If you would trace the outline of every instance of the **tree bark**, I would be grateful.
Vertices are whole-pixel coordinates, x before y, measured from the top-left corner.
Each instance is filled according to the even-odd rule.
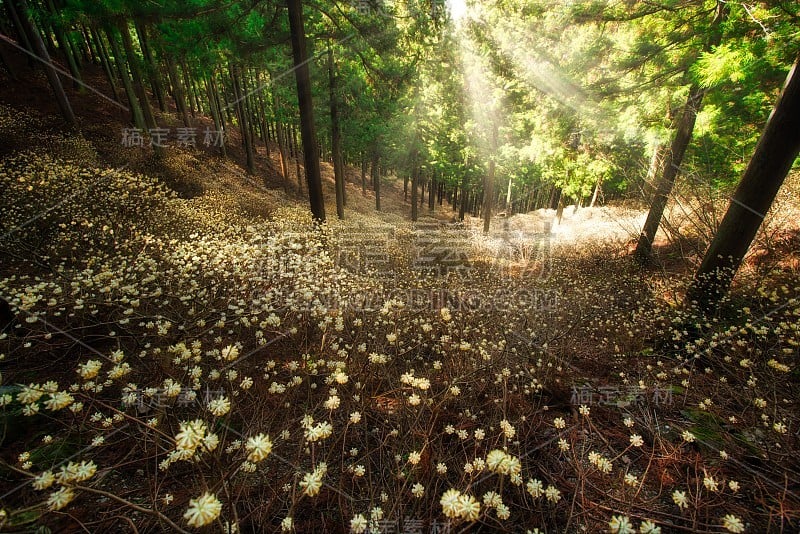
[[[138,62],[138,58],[135,53],[133,47],[130,32],[126,21],[121,20],[117,25],[121,35],[124,49],[131,75],[131,79],[136,97],[138,98],[147,128],[156,128],[157,126],[143,82],[143,75]],[[160,151],[159,147],[153,146],[157,153]]]
[[[484,217],[483,233],[488,234],[490,226],[492,206],[493,196],[493,187],[495,176],[495,162],[493,156],[489,161],[489,165],[486,182],[484,190],[483,219]]]
[[[68,66],[72,77],[72,84],[74,89],[81,93],[85,92],[82,82],[80,70],[72,49],[59,19],[54,21],[52,25],[53,32],[55,35],[59,48],[67,61]],[[47,0],[47,6],[50,12],[53,17],[58,17],[58,11],[52,0]]]
[[[413,164],[411,182],[411,218],[412,222],[416,222],[418,218],[418,186],[420,171],[419,167],[416,163],[416,157]]]
[[[178,73],[176,64],[173,58],[166,53],[164,56],[167,67],[168,76],[172,90],[172,95],[175,102],[177,111],[183,122],[185,127],[191,127],[191,121],[187,107],[185,91],[182,82]]]
[[[653,243],[682,161],[691,139],[697,115],[700,110],[705,92],[697,83],[691,83],[689,94],[678,124],[677,131],[670,147],[661,176],[656,186],[653,200],[635,251],[635,256],[639,262],[646,263],[651,260]],[[709,52],[721,42],[721,34],[719,28],[724,20],[727,13],[727,7],[725,3],[718,1],[716,14],[711,26],[712,35],[703,49]]]
[[[255,173],[255,165],[252,141],[250,138],[250,131],[242,87],[240,81],[240,74],[239,67],[232,63],[228,66],[233,86],[235,105],[238,118],[243,147],[245,151],[246,159],[246,167],[249,174]]]
[[[368,168],[368,161],[365,152],[362,156],[361,169],[361,176],[362,196],[366,197],[367,181],[366,177]]]
[[[117,42],[113,26],[109,25],[104,29],[111,48],[115,63],[117,67],[130,108],[134,125],[139,129],[143,131],[147,130],[148,126],[145,121],[143,113],[135,93],[129,73],[121,51]]]
[[[96,47],[101,64],[105,72],[115,100],[119,103],[121,100],[117,88],[115,76],[112,68],[107,49],[100,33],[95,28],[91,28],[90,31]]]
[[[301,123],[301,131],[305,161],[306,177],[312,214],[315,220],[321,222],[325,220],[325,209],[316,139],[310,78],[301,0],[287,0],[294,64]]]
[[[158,66],[154,58],[147,35],[147,27],[139,21],[135,21],[134,24],[140,45],[145,61],[147,73],[152,89],[157,99],[160,111],[165,112],[167,111],[164,91]]]
[[[47,79],[53,91],[63,118],[70,127],[77,127],[77,121],[69,101],[59,78],[57,72],[53,66],[47,51],[41,37],[30,16],[26,0],[17,0],[17,6],[13,5],[13,0],[6,0],[6,4],[9,11],[15,14],[17,20],[19,20],[22,31],[28,35],[28,39],[33,48],[32,52],[42,61]]]
[[[328,46],[328,58],[329,90],[331,129],[331,148],[334,172],[336,197],[337,216],[341,219],[345,218],[344,210],[345,198],[344,169],[343,166],[341,148],[341,133],[338,112],[338,105],[336,91],[336,74],[334,68],[334,61],[332,48],[329,41]]]
[[[753,155],[716,234],[687,293],[687,301],[698,303],[702,309],[709,309],[718,303],[727,291],[780,187],[800,152],[800,57],[798,57],[788,76],[782,92],[759,140]]]
[[[380,172],[379,168],[380,158],[380,154],[376,151],[374,151],[372,157],[371,175],[375,194],[375,203],[377,211],[381,211],[380,192],[381,192],[380,183]]]

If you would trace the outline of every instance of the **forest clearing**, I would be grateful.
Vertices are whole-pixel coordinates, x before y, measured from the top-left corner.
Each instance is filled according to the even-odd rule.
[[[551,2],[546,0],[361,2],[240,0],[148,3],[69,0],[2,0],[0,15],[0,532],[595,533],[800,532],[800,72],[800,8],[795,3],[700,0]]]

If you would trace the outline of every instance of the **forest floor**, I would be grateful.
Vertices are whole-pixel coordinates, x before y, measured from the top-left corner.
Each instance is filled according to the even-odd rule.
[[[631,240],[646,213],[631,207],[566,208],[560,220],[547,210],[496,218],[487,237],[475,218],[455,225],[447,204],[411,223],[400,181],[388,179],[378,213],[371,193],[361,195],[359,171],[349,168],[347,220],[335,220],[331,166],[322,164],[329,222],[323,230],[313,228],[304,199],[291,186],[286,194],[274,150],[270,162],[262,145],[256,174],[246,175],[234,137],[229,161],[208,149],[171,149],[158,161],[148,149],[121,147],[124,112],[89,95],[70,94],[83,121],[82,134],[62,132],[43,83],[0,94],[1,296],[10,303],[14,321],[4,317],[0,344],[2,444],[0,455],[0,531],[131,532],[191,531],[189,512],[203,495],[220,501],[219,519],[205,531],[347,532],[363,522],[376,532],[654,532],[796,532],[800,527],[800,290],[795,186],[791,182],[728,299],[709,317],[681,303],[703,234],[689,218],[661,237],[656,266],[642,269],[629,257]],[[173,115],[160,117],[164,124],[177,125]]]

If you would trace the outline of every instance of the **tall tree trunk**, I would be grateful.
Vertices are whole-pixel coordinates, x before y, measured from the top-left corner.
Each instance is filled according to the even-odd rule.
[[[505,203],[506,216],[510,215],[512,210],[511,206],[512,202],[512,188],[513,182],[510,176],[509,179],[506,196]]]
[[[698,84],[694,83],[690,86],[689,94],[678,124],[677,130],[666,158],[661,177],[656,186],[653,200],[635,251],[635,257],[642,263],[647,263],[651,259],[653,243],[682,161],[691,139],[697,115],[700,110],[705,92]],[[705,46],[705,51],[710,51],[721,43],[721,33],[719,29],[727,14],[727,6],[723,1],[718,1],[716,14],[711,26],[711,36]]]
[[[134,24],[140,45],[145,61],[147,75],[154,93],[157,99],[160,111],[167,112],[166,101],[159,69],[152,52],[147,35],[147,27],[139,21],[135,21]]]
[[[467,196],[468,198],[466,187],[467,178],[466,173],[462,176],[460,192],[458,195],[459,213],[459,221],[464,221],[465,216],[467,209]]]
[[[704,310],[713,307],[726,293],[780,187],[800,152],[800,57],[798,57],[788,76],[780,97],[766,125],[747,168],[716,234],[695,276],[687,294],[687,300],[697,302]]]
[[[209,106],[217,135],[219,135],[220,151],[221,156],[226,158],[226,147],[224,137],[224,123],[222,118],[222,114],[219,108],[219,104],[215,94],[213,81],[214,73],[212,73],[206,81],[206,89]]]
[[[372,157],[371,174],[375,196],[376,210],[379,211],[381,210],[380,194],[381,190],[380,185],[380,171],[379,166],[380,160],[380,156],[378,152],[374,150]]]
[[[252,141],[250,138],[250,131],[246,109],[245,99],[240,80],[240,68],[231,62],[229,69],[233,87],[236,110],[238,118],[243,147],[246,155],[246,166],[248,173],[253,174],[255,171],[255,165]]]
[[[415,157],[412,169],[411,186],[411,218],[412,222],[416,222],[418,217],[418,186],[420,171],[418,164],[416,163],[416,159]]]
[[[54,32],[58,45],[67,62],[72,78],[72,84],[74,89],[81,93],[85,92],[82,82],[80,70],[75,56],[62,26],[62,22],[58,16],[58,11],[53,0],[47,0],[47,5],[51,16],[59,18],[52,23],[53,34]]]
[[[325,220],[325,209],[316,139],[310,78],[301,0],[287,0],[292,45],[301,124],[301,131],[305,161],[306,179],[309,192],[309,199],[313,217],[320,222]]]
[[[366,197],[367,181],[366,177],[368,168],[368,162],[367,158],[366,153],[362,154],[361,171],[361,176],[362,196]]]
[[[135,93],[127,66],[121,51],[117,42],[113,26],[109,25],[104,29],[111,48],[115,63],[117,67],[130,108],[134,124],[139,129],[143,131],[147,130],[148,126],[145,121],[141,107]]]
[[[286,137],[284,129],[281,122],[276,123],[277,128],[278,146],[281,171],[287,184],[287,189],[291,178],[288,163],[288,158],[286,144]]]
[[[151,109],[148,96],[143,83],[143,74],[137,57],[134,50],[128,25],[126,21],[121,20],[117,25],[121,35],[124,49],[131,75],[131,79],[136,96],[139,100],[145,123],[149,129],[155,129],[157,125]],[[163,150],[159,147],[154,145],[154,149],[157,153]]]
[[[107,49],[100,33],[93,26],[90,31],[97,50],[98,55],[102,66],[105,72],[115,100],[119,103],[121,100],[117,87],[116,80]]]
[[[294,155],[296,177],[298,190],[298,194],[302,195],[303,191],[303,177],[301,165],[302,154],[299,147],[300,143],[298,140],[298,136],[294,124],[291,124],[288,131],[291,139],[291,151]]]
[[[635,255],[640,262],[645,263],[650,260],[652,252],[652,246],[682,161],[691,139],[697,115],[701,106],[705,91],[698,84],[692,84],[687,101],[684,107],[675,137],[668,152],[662,174],[656,185],[650,209],[635,251]]]
[[[26,0],[17,0],[17,6],[13,5],[14,0],[6,0],[7,9],[17,18],[23,33],[27,34],[29,42],[33,47],[32,51],[42,62],[46,76],[55,96],[63,118],[70,127],[77,127],[77,121],[69,101],[56,71],[51,62],[43,41],[31,18]]]
[[[27,27],[27,21],[24,22],[17,11],[18,8],[12,3],[16,0],[5,0],[6,9],[9,14],[17,34],[24,47],[31,55],[26,54],[27,62],[28,67],[33,67],[36,63],[33,56],[38,57],[38,48],[34,45],[30,36],[31,31]],[[27,14],[27,6],[26,4],[22,12]]]
[[[337,216],[341,219],[345,217],[344,213],[345,195],[344,172],[341,150],[341,133],[338,112],[338,107],[336,91],[336,74],[334,68],[334,61],[332,48],[329,41],[328,48],[329,99],[330,103],[331,135],[331,146],[335,183]]]
[[[436,174],[434,173],[431,178],[429,189],[428,202],[428,207],[429,211],[433,212],[435,207],[437,191],[437,187]]]
[[[594,207],[599,195],[602,185],[602,177],[599,177],[596,183],[589,207],[591,208]]]
[[[191,121],[187,107],[185,91],[180,77],[178,73],[177,66],[174,59],[168,54],[164,54],[165,64],[166,62],[169,81],[172,88],[172,95],[176,105],[176,109],[183,122],[185,127],[191,127]]]
[[[483,217],[484,218],[483,233],[488,234],[490,226],[493,197],[493,187],[495,176],[495,164],[494,157],[492,157],[489,162],[489,167],[484,192]]]

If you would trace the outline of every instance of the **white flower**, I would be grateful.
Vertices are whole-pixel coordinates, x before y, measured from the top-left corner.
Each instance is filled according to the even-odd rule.
[[[424,494],[425,490],[423,485],[419,483],[416,483],[412,488],[411,492],[413,496],[417,498],[421,498]]]
[[[416,451],[411,451],[413,452],[409,453],[408,462],[413,465],[414,465],[418,464],[421,459],[421,455],[420,453]]]
[[[741,520],[737,517],[731,514],[728,514],[722,518],[723,523],[723,527],[730,532],[737,534],[745,532],[745,527]]]
[[[191,499],[189,503],[189,507],[183,515],[189,525],[193,527],[201,527],[214,521],[221,514],[222,505],[216,496],[209,493],[205,493],[196,499]]]
[[[49,488],[55,481],[55,477],[52,471],[47,470],[36,476],[32,484],[35,490],[43,490]]]
[[[635,447],[640,447],[644,444],[643,440],[641,436],[637,434],[632,434],[630,437],[630,444]]]
[[[185,451],[193,453],[202,442],[205,436],[206,429],[206,425],[204,421],[198,419],[192,421],[180,423],[180,432],[175,436],[176,444],[176,450],[181,451]]]
[[[286,516],[281,522],[281,528],[282,532],[290,532],[293,528],[294,527],[293,522],[293,518],[290,516]]]
[[[660,534],[662,529],[653,522],[649,520],[646,520],[641,523],[639,530],[640,534]]]
[[[221,350],[221,358],[228,361],[232,361],[239,357],[239,349],[234,345],[229,345]]]
[[[609,529],[611,533],[616,534],[634,534],[634,529],[630,522],[629,518],[625,516],[613,516],[609,524]]]
[[[480,514],[480,504],[474,496],[465,494],[461,494],[458,498],[457,507],[459,516],[463,519],[470,522],[477,520]]]
[[[44,402],[46,408],[52,411],[56,411],[64,408],[68,406],[74,402],[74,398],[67,392],[63,391],[59,391],[59,392],[51,394],[50,398]]]
[[[89,360],[84,363],[79,365],[76,371],[84,380],[91,380],[97,376],[103,364],[98,360]]]
[[[47,501],[47,505],[50,510],[60,510],[66,506],[75,498],[75,494],[73,490],[67,487],[61,487],[60,489],[50,494]]]
[[[537,498],[543,495],[544,493],[543,485],[541,481],[537,479],[531,479],[526,483],[526,488],[528,492],[533,498]]]
[[[247,460],[254,463],[258,463],[268,457],[272,450],[273,445],[268,435],[261,433],[248,439],[244,447],[249,453]]]
[[[634,426],[634,422],[632,418],[630,417],[626,417],[623,421],[624,425],[629,428],[633,427]]]
[[[337,395],[332,395],[324,402],[324,407],[328,410],[334,410],[338,408],[340,404],[340,399]]]
[[[588,417],[590,414],[590,409],[588,406],[584,405],[580,405],[579,409],[579,413],[584,416]]]
[[[445,474],[447,471],[447,466],[443,463],[439,462],[436,467],[437,473],[441,474]]]
[[[565,428],[566,424],[564,419],[560,417],[556,417],[553,422],[554,426],[558,429],[562,429]]]
[[[457,518],[459,515],[458,506],[459,498],[461,494],[457,489],[449,489],[441,496],[440,503],[442,506],[442,510],[444,515],[449,518]]]
[[[351,519],[350,524],[350,529],[352,533],[357,534],[361,534],[365,532],[367,528],[368,524],[367,520],[363,514],[357,514]]]
[[[688,503],[685,491],[675,490],[672,495],[673,501],[679,508],[683,509],[688,507]]]
[[[225,396],[222,396],[211,400],[208,404],[208,409],[214,416],[219,417],[223,416],[229,412],[231,408],[231,403],[229,398]]]
[[[501,428],[506,438],[511,439],[515,436],[516,432],[515,428],[511,424],[510,422],[504,419],[504,420],[500,421],[499,425]]]
[[[547,500],[553,503],[557,503],[561,497],[561,491],[549,484],[545,491],[545,496]]]
[[[507,520],[510,516],[510,510],[505,504],[501,503],[495,507],[495,511],[498,519],[503,520]]]
[[[350,418],[349,419],[351,424],[358,424],[361,420],[361,416],[360,412],[354,412],[350,414]]]

